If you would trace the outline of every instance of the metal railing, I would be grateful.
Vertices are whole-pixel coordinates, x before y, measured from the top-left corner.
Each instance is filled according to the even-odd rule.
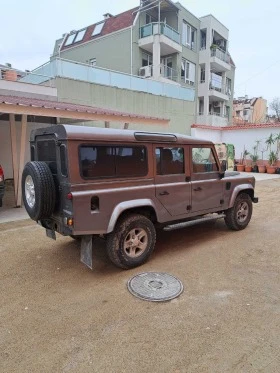
[[[195,101],[195,89],[177,86],[172,83],[161,82],[153,79],[147,79],[137,76],[127,74],[98,67],[87,64],[59,58],[56,58],[32,71],[33,72],[20,80],[24,82],[36,84],[44,84],[49,80],[59,77],[72,79],[103,85],[142,92],[179,99],[187,101]],[[38,77],[35,80],[34,76]],[[45,76],[47,73],[48,77]]]
[[[1,67],[0,70],[0,80],[5,81],[10,81],[22,83],[26,83],[42,85],[53,88],[55,88],[55,83],[52,75],[46,75],[44,74],[31,71],[19,72],[19,70],[6,66],[8,67]],[[13,71],[17,72],[17,77],[15,80],[9,79],[6,78],[6,71]],[[21,77],[20,75],[21,72]]]
[[[175,81],[177,81],[178,77],[178,72],[177,70],[170,67],[166,65],[162,64],[161,63],[160,69],[161,75],[166,78]]]
[[[159,33],[165,35],[165,36],[179,44],[180,44],[180,36],[179,32],[163,22],[157,23],[159,22],[155,22],[153,23],[147,24],[141,27],[140,28],[140,39],[143,38]],[[160,25],[160,30],[159,28]]]
[[[211,57],[216,57],[221,60],[229,64],[230,62],[230,57],[228,53],[224,51],[220,48],[216,46],[211,48]]]

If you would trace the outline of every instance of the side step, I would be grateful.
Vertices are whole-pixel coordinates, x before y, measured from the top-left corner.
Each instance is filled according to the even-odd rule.
[[[223,218],[227,215],[223,214],[215,214],[217,215],[206,216],[185,222],[177,223],[178,224],[169,225],[163,228],[164,231],[171,231],[175,230],[180,229],[198,224],[205,222],[216,220]]]

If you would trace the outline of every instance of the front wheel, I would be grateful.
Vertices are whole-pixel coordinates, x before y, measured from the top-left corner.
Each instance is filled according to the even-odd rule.
[[[253,207],[251,197],[246,193],[242,193],[237,196],[237,197],[235,201],[234,206],[226,211],[226,213],[225,222],[228,228],[234,230],[241,230],[246,228],[249,223],[251,219]]]
[[[120,219],[112,233],[108,234],[106,242],[107,252],[110,259],[116,266],[125,269],[133,268],[143,264],[148,259],[152,252],[153,252],[156,240],[156,231],[152,222],[145,216],[137,214],[133,214],[124,217]]]

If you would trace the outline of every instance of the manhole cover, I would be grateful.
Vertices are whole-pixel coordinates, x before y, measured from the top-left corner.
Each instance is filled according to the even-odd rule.
[[[181,294],[183,290],[183,286],[180,280],[171,275],[166,273],[146,272],[137,275],[131,278],[128,282],[128,290],[135,296],[141,299],[145,300],[158,302],[163,301],[167,301],[173,299],[177,297]]]

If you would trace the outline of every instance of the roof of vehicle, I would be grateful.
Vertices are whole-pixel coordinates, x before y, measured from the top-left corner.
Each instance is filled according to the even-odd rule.
[[[33,130],[31,134],[31,141],[34,141],[37,135],[46,135],[55,133],[58,140],[70,140],[91,141],[107,141],[109,140],[115,142],[147,142],[164,143],[197,144],[214,144],[208,140],[198,139],[193,137],[175,133],[151,132],[132,130],[117,129],[93,127],[89,126],[59,125]]]

